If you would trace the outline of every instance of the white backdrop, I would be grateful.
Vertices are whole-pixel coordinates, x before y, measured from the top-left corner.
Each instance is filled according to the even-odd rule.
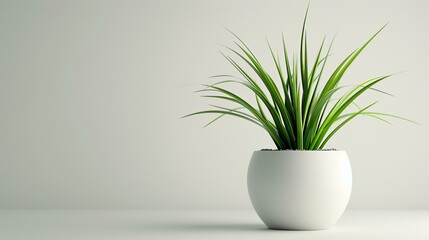
[[[192,92],[201,84],[210,83],[209,75],[235,73],[219,53],[222,44],[232,45],[233,38],[222,26],[226,26],[241,36],[264,61],[271,64],[265,38],[270,39],[274,48],[279,47],[281,32],[285,34],[291,52],[298,47],[299,31],[307,3],[302,1],[127,1],[2,1],[0,7],[0,208],[247,208],[251,206],[247,196],[246,171],[252,151],[274,146],[265,132],[244,121],[226,118],[206,129],[201,129],[211,116],[180,119],[182,115],[202,109],[209,103]],[[325,33],[329,40],[337,32],[330,68],[367,39],[386,22],[391,23],[362,55],[346,75],[344,84],[353,84],[373,76],[406,71],[379,85],[383,89],[397,96],[393,98],[377,94],[368,94],[369,100],[382,100],[374,109],[401,115],[420,122],[421,126],[393,120],[394,127],[366,118],[357,119],[335,137],[328,147],[347,150],[353,167],[354,182],[350,208],[429,208],[429,161],[427,151],[429,131],[428,89],[429,43],[429,1],[332,1],[312,0],[308,23],[309,46],[313,54]]]

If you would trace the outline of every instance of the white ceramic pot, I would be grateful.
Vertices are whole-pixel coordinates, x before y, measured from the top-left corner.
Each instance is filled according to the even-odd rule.
[[[309,230],[327,229],[333,226],[343,213],[348,203],[352,186],[352,171],[346,151],[255,151],[252,156],[248,171],[248,190],[252,204],[258,215],[267,226],[272,229]]]

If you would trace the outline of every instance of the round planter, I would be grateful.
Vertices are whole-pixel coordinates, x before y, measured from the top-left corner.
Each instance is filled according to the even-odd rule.
[[[255,151],[250,161],[247,180],[250,199],[255,210],[266,226],[272,229],[311,230],[327,229],[333,226],[343,213],[348,203],[352,186],[352,171],[346,151]]]

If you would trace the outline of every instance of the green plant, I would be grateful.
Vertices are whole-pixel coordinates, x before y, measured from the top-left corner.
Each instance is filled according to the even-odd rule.
[[[304,20],[301,34],[299,58],[290,59],[286,47],[284,37],[282,37],[282,60],[273,51],[268,42],[269,49],[276,68],[279,80],[276,84],[273,76],[268,73],[250,49],[238,36],[231,32],[239,42],[234,42],[239,49],[239,51],[227,47],[233,54],[244,62],[256,75],[259,81],[255,78],[242,66],[229,56],[222,54],[237,71],[241,74],[244,79],[236,78],[229,75],[219,75],[214,77],[227,78],[210,85],[204,85],[206,88],[196,92],[209,93],[205,97],[226,100],[239,106],[234,108],[211,105],[214,109],[196,112],[183,117],[201,114],[220,114],[215,119],[209,122],[206,127],[225,115],[235,116],[249,121],[265,129],[272,139],[278,149],[316,150],[323,149],[326,143],[347,123],[359,115],[366,115],[388,123],[383,117],[394,117],[404,119],[395,115],[366,111],[377,102],[368,105],[354,112],[344,112],[352,105],[356,106],[355,100],[365,92],[371,89],[383,93],[388,94],[372,87],[392,75],[381,76],[367,80],[353,87],[337,98],[332,98],[342,88],[339,84],[344,74],[357,57],[376,36],[383,30],[386,25],[379,30],[365,43],[345,58],[325,81],[321,81],[325,66],[330,55],[333,39],[326,52],[324,39],[321,44],[314,61],[310,62],[308,58],[306,28],[307,10]],[[239,84],[251,91],[255,96],[256,100],[253,104],[224,87],[225,84]]]

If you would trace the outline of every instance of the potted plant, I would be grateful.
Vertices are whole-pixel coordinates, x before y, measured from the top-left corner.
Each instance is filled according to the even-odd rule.
[[[217,106],[212,104],[213,109],[192,113],[184,117],[202,114],[219,114],[216,118],[210,122],[206,126],[227,115],[244,119],[264,129],[270,136],[276,146],[275,150],[260,150],[253,153],[248,170],[248,190],[253,207],[262,220],[269,228],[303,230],[327,229],[334,225],[340,217],[348,204],[352,186],[352,173],[348,157],[345,151],[324,148],[330,139],[345,125],[360,114],[386,122],[385,116],[404,119],[390,114],[368,111],[376,102],[354,111],[350,111],[356,100],[364,93],[371,89],[386,94],[373,87],[391,75],[372,78],[349,88],[340,85],[343,75],[358,56],[377,35],[383,30],[385,25],[373,35],[361,46],[345,58],[329,76],[322,75],[330,53],[332,42],[326,48],[325,39],[321,44],[314,59],[310,61],[308,54],[306,29],[307,9],[301,32],[299,58],[288,55],[284,37],[281,55],[275,54],[270,45],[268,45],[277,72],[275,76],[267,72],[262,64],[246,44],[237,36],[231,32],[237,40],[236,44],[237,50],[228,48],[244,65],[228,55],[222,54],[226,59],[240,74],[240,78],[227,75],[213,76],[222,80],[207,86],[198,92],[206,93],[203,97],[219,99],[235,104],[235,107]],[[239,85],[250,91],[256,99],[246,99],[228,88],[229,84]]]

